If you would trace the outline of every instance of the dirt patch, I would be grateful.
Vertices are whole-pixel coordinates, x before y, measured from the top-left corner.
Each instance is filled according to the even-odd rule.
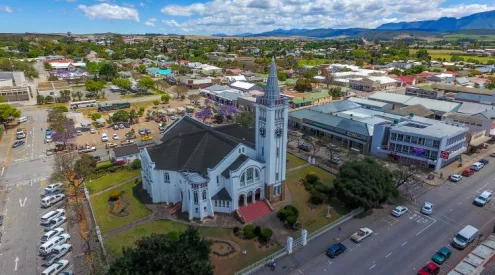
[[[108,200],[108,207],[109,205],[108,214],[109,214],[113,216],[120,217],[125,217],[130,215],[129,207],[131,203],[124,195],[121,195],[119,199],[115,201],[112,201]]]

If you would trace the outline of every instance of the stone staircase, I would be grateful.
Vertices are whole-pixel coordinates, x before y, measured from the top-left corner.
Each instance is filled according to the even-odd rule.
[[[249,223],[254,220],[264,216],[268,214],[272,211],[268,204],[264,201],[256,201],[256,203],[251,203],[247,205],[249,206],[242,206],[238,209],[240,213],[244,219],[245,223]]]

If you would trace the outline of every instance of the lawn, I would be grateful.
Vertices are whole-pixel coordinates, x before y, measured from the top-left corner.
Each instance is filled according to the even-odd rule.
[[[92,180],[86,184],[86,186],[90,194],[98,192],[131,178],[141,175],[141,170],[137,170],[125,171],[120,171],[112,173],[109,173],[97,179]]]
[[[316,66],[327,63],[329,63],[329,60],[327,59],[298,59],[298,65],[302,67],[303,66],[305,65]]]
[[[320,181],[324,184],[333,187],[333,181],[335,177],[334,175],[318,167],[312,165],[289,173],[287,173],[286,180],[292,199],[292,203],[299,211],[299,220],[308,231],[312,232],[337,219],[341,216],[349,212],[338,200],[332,200],[330,204],[331,208],[330,210],[331,218],[327,218],[328,210],[328,205],[323,205],[313,209],[308,203],[310,196],[309,192],[305,190],[304,186],[298,182],[308,174],[308,173],[313,172],[318,176]]]
[[[129,182],[129,183],[109,191],[103,193],[95,197],[91,198],[91,202],[96,218],[98,224],[102,233],[106,233],[121,227],[134,221],[149,215],[151,212],[136,195],[136,189],[142,186],[136,186],[134,182]],[[129,215],[124,217],[118,217],[109,213],[109,208],[108,201],[110,192],[115,190],[125,192],[124,196],[130,201],[129,211]]]
[[[255,241],[242,240],[234,236],[231,229],[214,228],[198,227],[201,236],[229,240],[238,244],[241,249],[246,249],[246,255],[239,254],[229,259],[222,259],[212,258],[212,263],[215,267],[215,274],[219,275],[227,274],[231,274],[263,258],[279,249],[279,246],[274,246],[267,251],[263,251],[258,248]],[[158,220],[156,221],[151,221],[118,235],[105,239],[104,244],[110,256],[115,257],[122,256],[122,248],[133,246],[137,240],[145,236],[149,236],[153,233],[158,233],[165,234],[172,231],[183,231],[188,227],[183,224],[166,220]]]
[[[444,59],[445,57],[446,61],[450,61],[452,56],[451,53],[463,53],[462,51],[456,50],[450,50],[440,49],[442,50],[434,49],[427,49],[427,50],[429,54],[432,58],[434,60],[440,58]],[[485,63],[490,60],[494,60],[495,58],[493,57],[481,57],[477,56],[459,55],[459,56],[464,58],[465,61],[470,58],[480,61],[481,63]],[[411,49],[409,51],[411,55],[415,54],[416,50]]]
[[[307,163],[308,162],[304,160],[289,153],[287,153],[287,159],[288,161],[287,166],[287,170],[289,169],[303,165]]]

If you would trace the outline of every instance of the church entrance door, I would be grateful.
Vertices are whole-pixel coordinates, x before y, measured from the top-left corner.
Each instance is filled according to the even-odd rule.
[[[238,205],[240,207],[244,206],[245,199],[245,195],[243,194],[241,194],[240,196],[239,194]]]

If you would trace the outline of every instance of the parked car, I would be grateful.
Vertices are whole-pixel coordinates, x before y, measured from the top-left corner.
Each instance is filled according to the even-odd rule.
[[[113,127],[114,130],[119,130],[119,127],[116,123]]]
[[[46,256],[41,260],[42,266],[49,266],[53,264],[56,261],[60,259],[65,255],[72,250],[72,245],[70,244],[65,243],[60,245],[55,246],[52,250],[52,253]]]
[[[25,142],[21,140],[18,140],[14,142],[12,146],[12,148],[16,148],[24,144],[25,144]]]
[[[91,134],[95,134],[96,132],[97,131],[93,128],[91,128],[90,131]]]
[[[462,176],[469,177],[474,174],[474,171],[468,168],[467,168],[462,172]]]
[[[3,224],[3,215],[0,215],[0,226],[4,225]]]
[[[56,228],[53,230],[51,230],[45,233],[41,238],[41,243],[44,243],[48,241],[52,238],[64,233],[64,229],[62,228]]]
[[[338,244],[334,244],[328,248],[326,253],[330,258],[334,258],[343,253],[347,250],[347,248],[344,244],[340,243],[336,243]]]
[[[46,269],[40,274],[43,275],[48,275],[57,274],[61,271],[66,267],[68,266],[69,262],[70,261],[65,260],[61,260],[53,264]]]
[[[431,262],[430,262],[420,270],[419,270],[417,274],[420,275],[436,275],[440,272],[440,268],[435,264]]]
[[[53,195],[47,196],[41,199],[41,207],[46,208],[51,206],[65,199],[65,195],[63,194],[57,194]]]
[[[476,171],[477,171],[481,170],[484,166],[484,164],[480,162],[476,162],[472,164],[470,169]]]
[[[53,230],[61,225],[65,222],[67,218],[64,216],[62,216],[51,220],[49,224],[44,227],[44,230],[47,231]]]
[[[490,201],[492,197],[492,193],[494,193],[490,190],[485,190],[478,196],[474,199],[473,204],[477,205],[478,206],[483,206],[489,202]]]
[[[146,128],[145,130],[145,134],[150,135],[152,132],[150,129]]]
[[[457,182],[461,180],[462,178],[462,176],[458,174],[453,174],[455,175],[451,175],[449,178],[450,181],[453,182]]]
[[[146,133],[144,129],[139,129],[138,132],[140,135],[145,135]]]
[[[82,135],[82,131],[78,130],[77,130],[76,134],[77,132],[77,136],[81,136]]]
[[[62,188],[63,184],[61,183],[52,183],[54,184],[49,184],[45,189],[45,194],[50,194],[58,192],[60,192]]]
[[[303,151],[308,152],[310,151],[310,146],[308,144],[302,143],[304,144],[299,144],[298,146],[298,150],[299,149]]]
[[[351,238],[354,242],[358,243],[365,239],[373,234],[373,232],[370,228],[364,227],[365,228],[360,228],[357,232],[352,235]]]
[[[484,159],[480,159],[478,162],[482,163],[485,167],[489,162],[488,160]]]
[[[394,208],[391,214],[396,217],[399,217],[406,213],[408,210],[408,208],[404,206],[398,206]]]
[[[435,263],[440,264],[442,264],[451,256],[452,252],[449,248],[445,247],[443,247],[437,251],[433,256],[432,259]]]
[[[105,133],[103,133],[101,137],[101,141],[104,142],[108,142],[109,138],[108,140],[108,135]]]
[[[432,214],[433,206],[433,204],[429,202],[424,202],[423,207],[422,205],[421,213],[428,215]]]
[[[492,157],[495,157],[495,152],[493,152],[489,155]]]
[[[121,129],[124,129],[125,128],[124,124],[121,123],[121,125],[120,123],[118,127]]]
[[[113,140],[119,140],[119,138],[118,134],[113,134],[112,136]]]
[[[72,270],[69,270],[65,271],[61,273],[58,274],[60,275],[74,275],[73,271]]]
[[[113,143],[106,143],[105,146],[108,150],[108,148],[113,148],[117,146],[117,144]]]
[[[140,139],[143,141],[148,141],[154,139],[150,136],[144,136]]]

